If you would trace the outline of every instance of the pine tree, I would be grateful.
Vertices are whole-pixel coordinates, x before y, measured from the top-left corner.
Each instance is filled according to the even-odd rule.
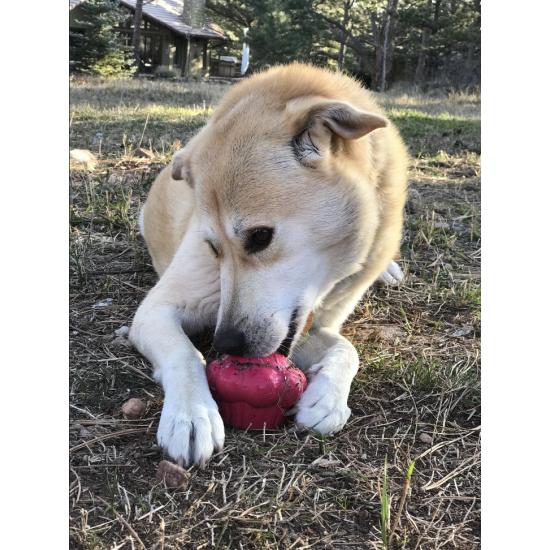
[[[131,77],[135,70],[132,63],[132,51],[130,47],[121,44],[120,38],[115,27],[127,17],[119,9],[118,0],[88,0],[80,5],[85,15],[84,21],[79,21],[83,28],[83,33],[71,33],[75,41],[75,46],[71,49],[75,60],[75,70],[79,72],[109,78]]]
[[[250,28],[245,39],[250,48],[250,64],[255,68],[263,68],[275,64],[302,61],[346,71],[377,91],[385,88],[397,79],[422,82],[438,81],[438,85],[464,86],[479,83],[480,69],[481,0],[218,0],[207,0],[207,7],[212,18],[224,27],[231,26],[232,31],[243,40],[242,27]]]

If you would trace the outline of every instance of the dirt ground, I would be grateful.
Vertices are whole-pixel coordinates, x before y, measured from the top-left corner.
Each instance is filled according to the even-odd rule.
[[[384,548],[393,530],[389,547],[410,549],[478,548],[480,544],[481,496],[480,320],[481,284],[480,156],[466,146],[447,153],[414,156],[400,263],[407,276],[403,285],[371,288],[341,331],[356,345],[362,362],[348,401],[353,414],[343,432],[328,437],[279,431],[253,432],[227,428],[225,450],[214,457],[204,470],[189,468],[190,480],[187,490],[176,493],[154,479],[163,454],[156,442],[156,430],[163,403],[163,391],[151,378],[151,365],[114,331],[129,325],[139,304],[156,279],[147,250],[136,226],[137,214],[154,179],[178,144],[173,143],[152,159],[137,159],[118,144],[104,150],[93,170],[72,165],[70,173],[70,487],[70,547],[77,549],[129,548],[166,549],[351,549]],[[132,396],[147,402],[147,412],[143,420],[125,421],[119,409]],[[210,361],[213,357],[209,333],[196,337],[196,344]],[[85,118],[77,110],[70,123],[75,135],[86,135]],[[384,507],[384,477],[389,511],[385,536],[381,529],[381,513]],[[161,123],[152,132],[162,133]]]

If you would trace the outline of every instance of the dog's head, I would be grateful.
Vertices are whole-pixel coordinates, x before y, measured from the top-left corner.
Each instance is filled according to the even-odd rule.
[[[243,97],[224,110],[173,159],[172,178],[186,181],[195,191],[196,212],[205,249],[219,260],[221,275],[221,300],[214,342],[217,351],[244,356],[264,356],[277,351],[288,355],[304,327],[308,316],[337,282],[359,270],[364,257],[362,253],[371,242],[378,220],[377,201],[367,199],[376,192],[375,186],[364,185],[364,175],[357,167],[353,143],[377,128],[385,127],[389,122],[383,116],[360,110],[348,103],[315,96],[300,97],[279,103],[264,99],[259,95]]]

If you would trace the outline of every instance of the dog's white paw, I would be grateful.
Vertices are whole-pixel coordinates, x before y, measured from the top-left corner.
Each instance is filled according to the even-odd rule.
[[[168,393],[165,398],[157,435],[158,444],[163,447],[164,451],[181,466],[193,463],[203,468],[214,452],[222,451],[225,437],[223,422],[219,414],[217,405],[210,396],[200,399],[184,402],[179,398]]]
[[[404,273],[396,262],[392,260],[388,265],[385,271],[380,274],[377,280],[380,283],[387,285],[394,285],[399,283],[404,280]]]
[[[351,411],[347,404],[348,391],[342,390],[322,372],[323,364],[315,364],[305,373],[308,380],[308,386],[299,400],[288,414],[296,413],[295,422],[300,425],[316,430],[323,434],[335,433],[341,430],[351,415]]]

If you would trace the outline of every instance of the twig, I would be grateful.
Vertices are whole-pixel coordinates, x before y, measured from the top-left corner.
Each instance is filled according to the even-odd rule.
[[[158,507],[143,515],[136,520],[139,521],[140,521],[149,516],[155,513],[164,508],[165,508],[166,505],[162,505]]]
[[[74,504],[75,505],[77,504],[80,498],[81,492],[81,485],[80,478],[76,472],[75,473],[74,468],[70,468],[71,472],[72,471],[76,478],[78,483],[78,493],[75,501]]]
[[[458,475],[460,473],[476,465],[481,461],[478,457],[480,455],[474,455],[465,461],[458,467],[436,483],[431,483],[431,480],[425,485],[421,488],[426,491],[437,488]],[[468,464],[475,460],[475,459],[479,459],[472,464]]]
[[[104,335],[89,332],[82,329],[76,327],[70,324],[69,323],[69,328],[76,331],[81,332],[88,335],[95,337],[101,337],[108,336],[108,334],[102,334]]]
[[[135,269],[117,270],[119,271],[112,270],[108,270],[100,271],[102,270],[94,271],[86,271],[84,275],[115,275],[135,273],[149,272],[153,273],[155,271],[149,268],[144,268],[142,269]]]
[[[409,485],[410,487],[411,476],[407,476],[405,479],[400,505],[391,530],[388,541],[388,546],[390,545],[396,529],[401,516],[404,505],[408,493]],[[414,466],[414,461],[413,464]]]
[[[144,378],[153,383],[156,384],[155,380],[150,377],[137,368],[123,361],[119,361],[118,359],[112,359],[118,361],[131,370],[135,372]]]
[[[268,500],[260,504],[254,506],[248,509],[241,513],[238,517],[242,517],[246,515],[251,512],[251,511],[261,507],[262,506],[271,502],[271,500]]]
[[[146,424],[150,421],[158,420],[158,418],[154,417],[150,417],[138,419],[126,419],[122,418],[86,420],[82,419],[78,419],[73,421],[69,421],[70,424],[79,424],[83,426],[104,425],[116,425],[122,423],[139,423]],[[144,425],[139,427],[145,427]]]
[[[113,511],[117,518],[128,530],[131,534],[139,543],[144,549],[146,548],[144,544],[139,537],[135,531],[121,515],[111,506],[102,498],[98,496],[97,498]]]
[[[152,430],[149,426],[146,428],[139,428],[121,431],[112,433],[99,436],[87,442],[74,446],[69,449],[69,452],[72,453],[91,444],[109,439],[111,438],[138,433],[146,433]]]
[[[422,458],[428,454],[430,454],[439,449],[443,447],[464,439],[473,433],[473,432],[481,430],[481,425],[476,427],[469,431],[464,435],[456,438],[450,441],[442,442],[428,449],[418,456],[415,460]]]
[[[91,470],[95,468],[108,467],[124,468],[125,467],[135,467],[134,465],[126,464],[118,464],[114,463],[112,464],[95,464],[84,466],[76,466],[72,467],[72,470]]]
[[[87,415],[93,419],[96,420],[96,418],[93,414],[88,411],[84,409],[82,409],[72,404],[69,404],[69,408],[70,407],[74,409]]]
[[[148,121],[149,117],[149,113],[148,112],[146,120],[142,134],[138,147],[139,149],[141,146],[141,145]]]

